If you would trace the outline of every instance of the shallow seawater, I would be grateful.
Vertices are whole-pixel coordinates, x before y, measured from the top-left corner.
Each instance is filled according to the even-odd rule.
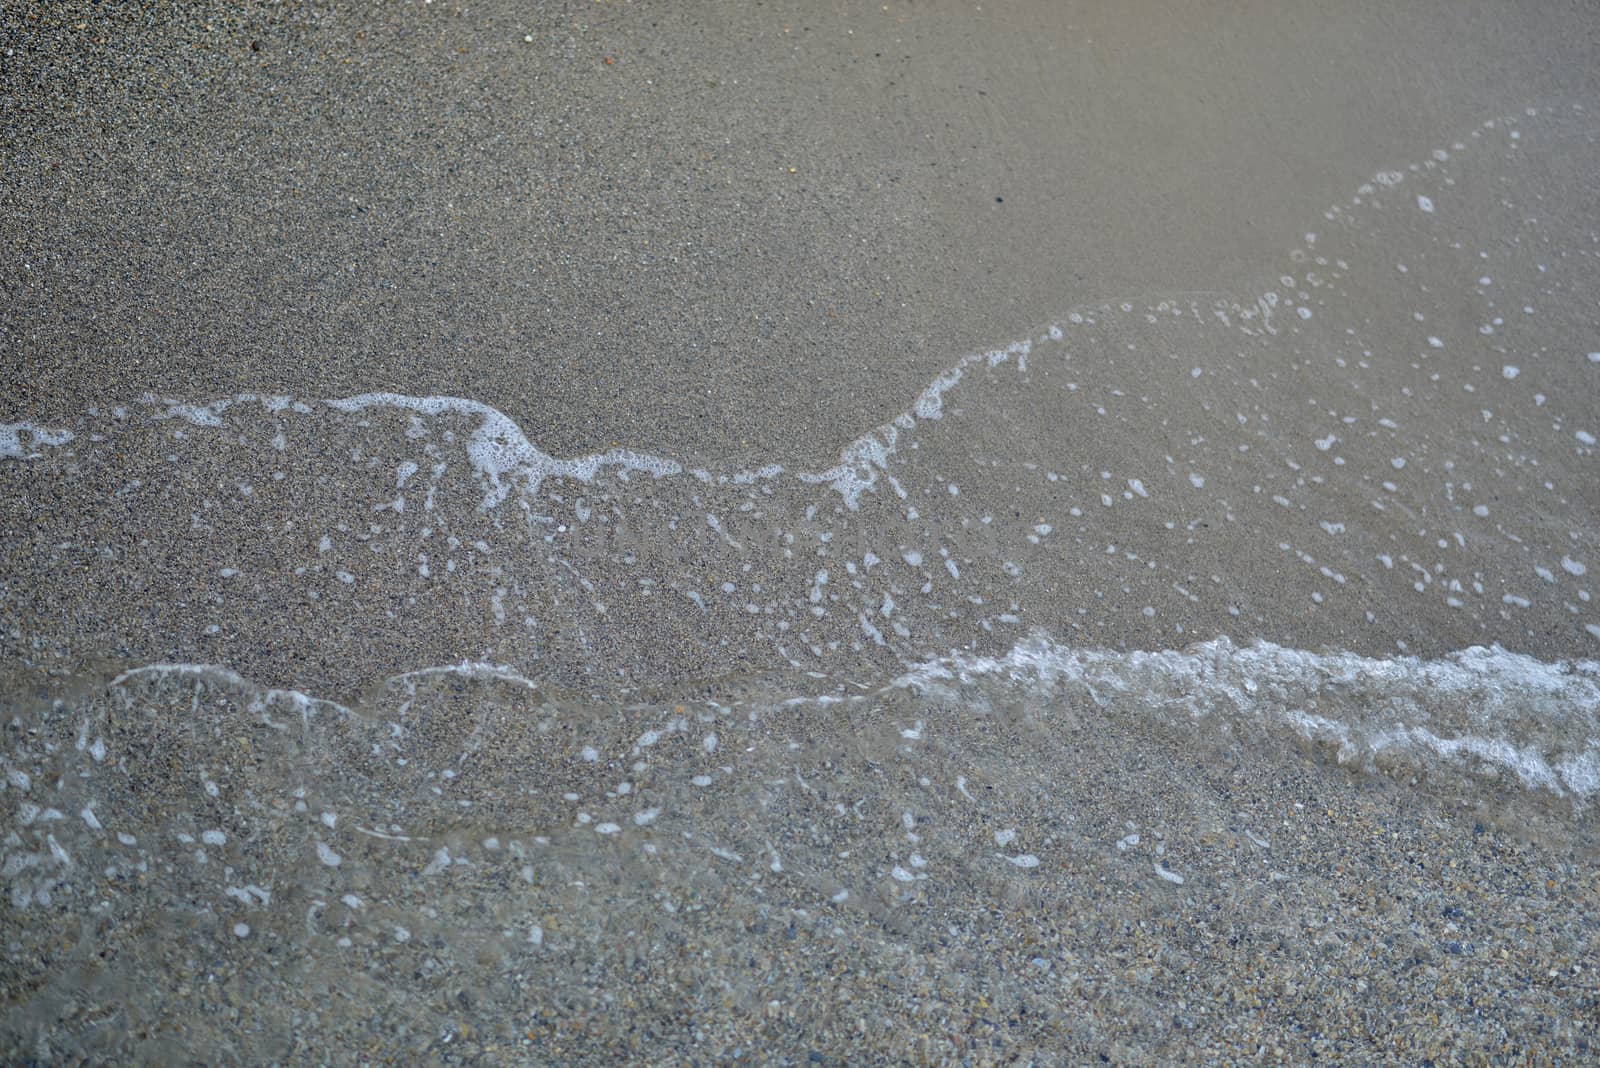
[[[485,397],[95,396],[72,425],[0,427],[5,697],[1,932],[17,978],[2,1033],[31,1056],[173,1058],[196,1047],[251,1061],[360,1060],[326,1045],[359,1021],[383,1055],[544,1060],[761,1058],[763,1041],[830,1059],[854,1047],[937,1061],[1049,1055],[1161,1056],[1230,1027],[1184,1002],[1219,974],[1260,980],[1236,1007],[1287,1042],[1286,1018],[1349,1011],[1305,1038],[1358,1057],[1360,1026],[1406,1023],[1403,992],[1427,970],[1470,1048],[1508,1043],[1506,1022],[1473,1010],[1472,984],[1525,967],[1543,1044],[1580,1056],[1594,896],[1594,805],[1600,790],[1600,619],[1589,568],[1599,566],[1597,236],[1542,222],[1541,202],[1600,170],[1590,112],[1563,104],[1488,120],[1308,217],[1305,237],[1255,290],[1104,302],[962,359],[817,471],[758,456],[732,466],[625,445],[577,459],[551,456]]]

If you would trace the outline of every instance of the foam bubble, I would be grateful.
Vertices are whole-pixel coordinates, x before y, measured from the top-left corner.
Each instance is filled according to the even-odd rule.
[[[1526,787],[1586,801],[1600,788],[1591,771],[1600,757],[1600,661],[1546,662],[1499,648],[1473,646],[1437,660],[1368,658],[1349,653],[1317,653],[1260,642],[1241,648],[1224,637],[1180,650],[1126,652],[1065,646],[1038,632],[999,657],[955,655],[926,663],[895,680],[892,687],[937,692],[992,676],[1054,692],[1080,692],[1101,707],[1123,702],[1168,717],[1173,723],[1200,722],[1213,716],[1274,726],[1334,747],[1341,762],[1371,765],[1378,757],[1474,764],[1509,772]],[[1320,695],[1337,695],[1342,719],[1307,710]]]
[[[40,448],[64,446],[74,440],[74,434],[67,429],[43,427],[31,422],[24,421],[10,424],[0,424],[0,459],[28,459],[36,457]]]
[[[407,410],[430,416],[453,414],[479,419],[478,425],[471,435],[467,451],[475,471],[488,485],[483,507],[492,508],[503,502],[515,487],[536,496],[544,480],[555,475],[586,483],[592,482],[601,469],[610,467],[647,473],[657,478],[681,474],[684,468],[677,461],[621,448],[567,459],[556,458],[534,446],[513,419],[489,405],[459,398],[436,396],[421,397],[383,392],[325,401],[328,406],[345,412],[357,412],[378,406]]]

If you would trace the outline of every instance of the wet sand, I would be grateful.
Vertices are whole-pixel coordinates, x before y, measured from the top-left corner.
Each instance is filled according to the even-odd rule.
[[[460,5],[429,2],[362,11],[199,4],[147,12],[65,4],[0,11],[0,764],[1,1051],[24,1063],[1307,1063],[1584,1062],[1597,1042],[1595,800],[1600,794],[1600,502],[1595,475],[1600,387],[1596,18],[1585,6],[1391,5],[1006,5]]]
[[[1118,703],[1014,688],[884,693],[851,705],[763,705],[759,680],[698,684],[658,704],[600,707],[506,677],[447,674],[404,681],[356,718],[328,706],[308,710],[235,681],[142,674],[96,698],[25,715],[10,766],[36,776],[31,798],[68,814],[39,824],[72,868],[45,857],[10,880],[12,908],[0,912],[15,998],[0,1032],[8,1048],[39,1063],[264,1063],[647,1064],[1470,1063],[1585,1062],[1596,1049],[1594,825],[1566,802],[1386,759],[1378,772],[1337,766],[1335,746],[1280,739],[1248,725],[1222,737],[1159,721],[1133,694]]]
[[[707,460],[829,460],[841,441],[884,420],[956,356],[1047,323],[1073,306],[1260,285],[1317,212],[1375,173],[1500,111],[1593,94],[1592,19],[1581,3],[1509,11],[1492,4],[1139,6],[1105,13],[1096,5],[687,5],[666,13],[592,2],[515,8],[509,5],[399,4],[379,14],[295,4],[259,9],[196,5],[142,15],[64,4],[7,10],[4,335],[5,414],[61,418],[147,390],[196,399],[253,390],[328,397],[376,390],[471,397],[496,405],[559,456],[621,444]]]

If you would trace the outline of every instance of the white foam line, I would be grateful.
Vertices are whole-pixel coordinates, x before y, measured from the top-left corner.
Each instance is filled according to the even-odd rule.
[[[366,828],[359,825],[351,824],[352,828],[363,835],[387,841],[406,842],[427,842],[431,839],[425,837],[386,833]]]
[[[222,414],[237,404],[259,403],[270,414],[292,409],[306,415],[312,410],[306,404],[286,395],[247,392],[201,404],[190,403],[146,392],[140,400],[148,406],[165,406],[164,410],[154,413],[151,418],[158,421],[177,418],[199,427],[215,428],[223,425]]]
[[[419,397],[395,393],[381,392],[323,401],[327,406],[346,412],[357,412],[376,407],[390,407],[432,416],[452,413],[478,417],[481,421],[469,440],[468,453],[476,471],[490,484],[483,506],[487,509],[500,505],[518,484],[528,496],[536,495],[545,477],[561,476],[589,484],[604,467],[643,472],[658,478],[682,473],[684,467],[675,460],[625,449],[617,449],[565,459],[556,458],[534,446],[514,420],[489,405],[465,399],[439,396]]]
[[[477,662],[463,661],[456,664],[422,668],[392,676],[386,681],[387,685],[424,677],[440,675],[453,675],[465,678],[486,679],[509,682],[530,690],[539,690],[539,684],[511,668],[489,662]]]
[[[1154,652],[1068,648],[1037,633],[1001,657],[952,656],[931,661],[895,679],[888,688],[948,691],[949,686],[992,676],[1049,687],[1076,686],[1102,707],[1121,696],[1194,718],[1230,713],[1283,723],[1304,737],[1336,744],[1340,760],[1373,760],[1384,753],[1428,752],[1452,762],[1473,759],[1514,773],[1524,785],[1585,801],[1600,792],[1600,660],[1545,662],[1501,648],[1474,646],[1435,660],[1369,658],[1350,653],[1319,654],[1260,642],[1241,648],[1224,637],[1185,649]],[[1584,737],[1582,750],[1561,744],[1559,757],[1531,744],[1465,731],[1448,736],[1421,724],[1435,719],[1443,712],[1487,729],[1512,722]],[[1368,709],[1378,720],[1361,724],[1332,720],[1307,708],[1335,696],[1342,707]]]
[[[263,688],[235,671],[219,665],[199,663],[155,663],[126,670],[107,683],[107,689],[120,688],[133,679],[143,676],[185,676],[212,682],[240,690],[260,692],[262,704],[283,702],[298,710],[307,711],[317,706],[327,706],[348,714],[352,711],[338,702],[312,696],[296,689]],[[387,677],[384,687],[432,676],[448,675],[504,681],[531,690],[539,690],[539,684],[511,668],[489,662],[463,662],[426,667]]]
[[[37,450],[43,446],[60,447],[74,440],[74,434],[65,428],[49,428],[25,421],[0,425],[0,459],[36,459],[40,454]],[[24,444],[23,435],[31,439],[31,444]]]
[[[155,663],[126,670],[107,683],[107,689],[120,688],[133,679],[143,676],[185,676],[217,683],[234,689],[261,692],[261,705],[284,703],[305,715],[318,706],[326,706],[347,714],[352,714],[348,707],[337,702],[312,696],[296,689],[263,688],[231,669],[215,664],[189,663]],[[487,662],[463,661],[455,664],[426,667],[391,676],[385,680],[383,688],[431,676],[449,675],[508,682],[530,690],[539,690],[539,684],[511,668]]]
[[[934,421],[942,418],[945,396],[960,384],[969,368],[980,363],[992,368],[1015,358],[1021,366],[1032,350],[1034,340],[1024,338],[1005,347],[966,355],[936,377],[920,392],[911,407],[894,418],[855,439],[841,450],[839,464],[822,472],[801,472],[796,475],[801,481],[811,484],[827,484],[841,495],[850,511],[858,508],[861,495],[876,484],[879,471],[885,471],[903,432],[910,432],[919,420]],[[1041,340],[1060,341],[1064,336],[1059,324],[1053,324]]]
[[[160,408],[151,418],[158,420],[179,418],[199,427],[220,428],[226,411],[237,404],[258,403],[272,413],[290,410],[307,415],[313,403],[351,414],[375,408],[394,408],[432,417],[454,414],[479,420],[466,445],[470,462],[487,487],[482,507],[487,511],[501,505],[516,489],[532,498],[552,475],[590,484],[604,468],[643,472],[657,479],[685,474],[684,464],[668,457],[623,448],[560,459],[536,447],[513,418],[485,403],[463,398],[376,392],[307,403],[282,395],[246,393],[197,405],[146,393],[143,403]],[[989,369],[1014,361],[1021,370],[1037,345],[1065,343],[1064,324],[1090,313],[1110,313],[1113,301],[1083,306],[1035,337],[1014,341],[1006,346],[967,354],[929,381],[906,410],[846,444],[840,451],[838,464],[818,472],[795,472],[793,476],[805,484],[826,485],[840,494],[849,510],[857,510],[863,494],[874,488],[905,436],[920,423],[941,420],[947,398],[975,367]],[[720,475],[699,469],[686,472],[705,482],[743,485],[776,478],[787,472],[780,464],[770,463],[752,470]],[[1163,304],[1186,299],[1194,294],[1170,295]]]
[[[263,690],[258,686],[231,669],[219,665],[190,663],[157,663],[126,670],[107,683],[107,689],[119,688],[132,679],[146,675],[164,676],[169,675],[189,676],[243,690]],[[350,708],[333,701],[310,696],[299,690],[270,688],[262,691],[262,703],[285,702],[304,716],[317,706],[327,706],[349,715]]]
[[[515,489],[535,497],[546,479],[555,476],[590,484],[604,468],[636,471],[662,478],[686,473],[679,460],[622,448],[559,459],[535,446],[514,419],[488,404],[463,398],[376,392],[313,402],[350,414],[377,408],[391,408],[433,417],[455,414],[479,420],[466,445],[470,462],[487,487],[482,507],[488,511],[503,503]],[[903,435],[922,422],[942,419],[945,398],[975,365],[992,368],[1011,361],[1024,362],[1036,342],[1029,338],[983,352],[969,354],[938,375],[918,395],[909,409],[844,446],[837,465],[820,472],[796,472],[795,477],[808,484],[826,484],[840,494],[851,511],[858,508],[861,494],[874,487]],[[239,403],[258,403],[272,413],[291,410],[305,415],[312,410],[308,403],[284,396],[246,393],[205,403],[190,403],[146,393],[143,403],[160,409],[151,415],[154,420],[181,419],[197,427],[221,428],[227,411]],[[749,471],[717,475],[701,470],[689,472],[702,480],[744,485],[781,476],[785,469],[774,462]],[[1065,336],[1057,323],[1038,340],[1060,342]]]

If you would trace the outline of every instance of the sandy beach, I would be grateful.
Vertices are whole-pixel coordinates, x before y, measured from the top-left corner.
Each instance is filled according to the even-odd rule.
[[[7,397],[30,416],[76,416],[86,401],[146,390],[204,399],[248,390],[334,396],[377,390],[472,397],[494,403],[559,455],[630,443],[711,459],[830,459],[842,437],[878,424],[958,355],[1048,323],[1072,306],[1265,284],[1310,223],[1365,180],[1499,113],[1593,94],[1592,21],[1581,4],[1505,13],[1496,4],[1168,7],[1101,13],[1094,4],[687,5],[670,13],[611,3],[457,5],[440,2],[367,7],[184,5],[137,16],[63,4],[7,12],[6,113]]]
[[[1600,798],[1600,310],[1598,17],[1584,5],[1384,5],[416,3],[7,6],[0,14],[0,931],[0,1052],[26,1064],[880,1064],[1585,1063],[1597,1046],[1595,799]]]

